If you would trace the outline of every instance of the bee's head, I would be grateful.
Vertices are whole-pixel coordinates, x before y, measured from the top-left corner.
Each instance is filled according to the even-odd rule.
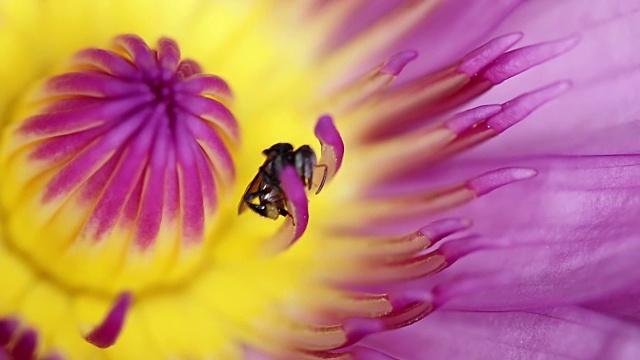
[[[292,152],[294,148],[290,143],[276,143],[269,148],[264,150],[263,151],[262,153],[268,157],[270,157],[283,154],[290,152]]]

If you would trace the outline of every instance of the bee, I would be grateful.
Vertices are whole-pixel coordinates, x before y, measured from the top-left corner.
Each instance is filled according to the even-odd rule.
[[[317,195],[323,188],[327,175],[327,165],[318,165],[316,155],[309,145],[301,145],[296,151],[290,143],[277,143],[262,152],[266,157],[265,163],[259,167],[258,172],[246,189],[240,202],[238,210],[238,215],[248,208],[262,216],[275,220],[280,216],[286,217],[290,215],[287,209],[287,199],[281,187],[279,178],[282,171],[286,166],[293,166],[306,188],[310,191],[313,185],[313,177],[315,169],[319,167],[324,168],[324,174],[316,192]]]

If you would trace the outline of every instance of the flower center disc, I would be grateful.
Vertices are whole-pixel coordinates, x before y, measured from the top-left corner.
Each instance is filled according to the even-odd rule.
[[[4,132],[1,162],[3,171],[1,200],[8,223],[4,236],[12,248],[54,279],[67,286],[97,289],[115,292],[124,289],[139,290],[178,282],[196,269],[208,252],[201,250],[211,244],[206,240],[217,224],[219,203],[234,181],[234,167],[231,151],[238,143],[238,125],[226,106],[232,97],[228,85],[218,77],[201,73],[200,65],[191,60],[181,60],[179,47],[172,39],[160,39],[155,51],[137,36],[118,36],[110,49],[86,49],[76,54],[64,73],[52,77],[27,97]]]

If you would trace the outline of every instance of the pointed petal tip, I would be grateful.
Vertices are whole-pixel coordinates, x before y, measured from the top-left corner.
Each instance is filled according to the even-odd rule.
[[[328,174],[327,178],[330,179],[337,173],[341,166],[344,155],[344,142],[338,130],[335,125],[332,116],[325,114],[320,116],[316,124],[314,132],[322,146],[322,151],[320,163],[328,166]]]
[[[107,348],[115,344],[123,328],[129,308],[130,308],[133,298],[132,294],[129,292],[124,292],[119,295],[114,304],[107,314],[103,321],[84,337],[86,341],[100,348]]]
[[[286,166],[280,174],[280,182],[287,199],[287,206],[291,218],[284,224],[280,234],[277,238],[283,237],[287,237],[286,242],[286,247],[293,245],[304,233],[308,225],[309,218],[308,203],[308,199],[306,194],[305,187],[300,178],[297,172],[293,166]]]
[[[395,76],[399,75],[406,65],[418,57],[418,52],[411,50],[400,52],[390,57],[382,66],[380,70],[381,73]]]
[[[450,219],[444,219],[436,221],[418,230],[417,234],[425,236],[430,240],[432,244],[437,242],[450,235],[463,230],[467,229],[471,226],[472,222],[469,218],[452,218]]]
[[[506,80],[531,68],[553,59],[567,52],[575,47],[581,39],[576,34],[562,39],[531,45],[508,52],[500,56],[487,68],[482,72],[482,77],[488,80],[495,85],[499,84]]]
[[[504,131],[526,118],[531,113],[539,107],[546,103],[567,92],[572,88],[572,83],[568,80],[561,80],[546,86],[524,94],[503,104],[503,110],[487,120],[487,126],[499,133]]]
[[[466,55],[457,69],[459,72],[467,74],[469,76],[474,76],[493,61],[514,45],[521,40],[524,34],[521,32],[514,32],[495,38]]]
[[[445,243],[437,250],[440,253],[447,259],[447,268],[463,257],[478,251],[498,247],[479,236],[470,236],[470,237],[452,240]]]
[[[492,105],[483,105],[457,114],[449,120],[444,123],[444,127],[452,131],[457,135],[460,135],[470,128],[486,119],[499,113],[503,109],[501,105],[494,104]]]
[[[512,167],[508,168],[504,168],[488,172],[477,177],[471,180],[467,183],[467,187],[476,193],[477,196],[481,196],[491,192],[499,188],[510,184],[516,182],[529,179],[535,177],[537,174],[537,170],[530,168],[525,168]]]

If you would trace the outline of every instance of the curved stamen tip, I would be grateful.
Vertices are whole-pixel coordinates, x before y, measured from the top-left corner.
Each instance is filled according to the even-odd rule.
[[[444,123],[444,127],[459,135],[475,125],[494,115],[495,115],[502,111],[502,105],[483,105],[457,114],[449,120]]]
[[[514,99],[509,101],[502,106],[502,111],[488,119],[486,123],[488,127],[500,133],[511,127],[524,119],[535,110],[544,104],[554,99],[571,89],[572,83],[567,80],[562,80],[524,94]]]
[[[523,33],[519,32],[515,32],[498,37],[492,40],[471,52],[464,57],[457,70],[470,76],[474,76],[493,61],[518,42],[523,37]]]
[[[303,234],[307,228],[309,219],[308,202],[304,184],[301,180],[296,170],[293,166],[286,166],[281,172],[279,178],[282,188],[287,200],[287,207],[290,217],[286,223],[282,225],[280,232],[276,237],[279,243],[284,243],[284,246],[278,246],[279,249],[283,247],[286,248],[294,244]]]
[[[381,73],[396,76],[400,74],[400,73],[408,63],[416,59],[419,54],[415,51],[410,50],[408,51],[403,51],[389,58],[382,66],[380,70]]]
[[[481,196],[506,185],[516,182],[536,177],[537,173],[536,169],[511,167],[509,168],[504,168],[488,172],[477,177],[469,181],[466,186],[470,189],[475,192],[477,196]]]
[[[578,44],[580,37],[576,35],[559,40],[537,44],[517,49],[504,54],[494,61],[488,68],[483,71],[482,77],[488,80],[494,84],[498,84],[537,65],[541,64],[561,55],[572,49]]]
[[[467,229],[471,226],[472,222],[470,219],[464,218],[452,218],[450,219],[444,219],[436,221],[420,229],[417,233],[419,235],[426,236],[430,241],[433,244],[454,233]]]
[[[126,317],[127,314],[132,302],[132,294],[129,292],[124,292],[117,298],[113,306],[106,316],[104,320],[89,333],[85,338],[86,341],[100,348],[107,348],[115,344],[123,328]]]
[[[344,143],[337,129],[334,124],[332,117],[328,115],[322,115],[317,121],[314,132],[321,144],[321,156],[320,163],[327,166],[328,179],[331,179],[337,172],[341,166],[344,154]]]
[[[452,240],[443,244],[437,251],[447,259],[447,266],[450,266],[461,258],[474,252],[498,247],[494,244],[490,243],[485,239],[477,236],[472,236],[465,238]]]
[[[432,302],[434,297],[431,291],[419,290],[411,290],[400,293],[391,296],[390,300],[392,301],[393,310],[382,317],[386,330],[394,329],[410,325],[418,321],[426,316],[433,311],[433,306]]]

